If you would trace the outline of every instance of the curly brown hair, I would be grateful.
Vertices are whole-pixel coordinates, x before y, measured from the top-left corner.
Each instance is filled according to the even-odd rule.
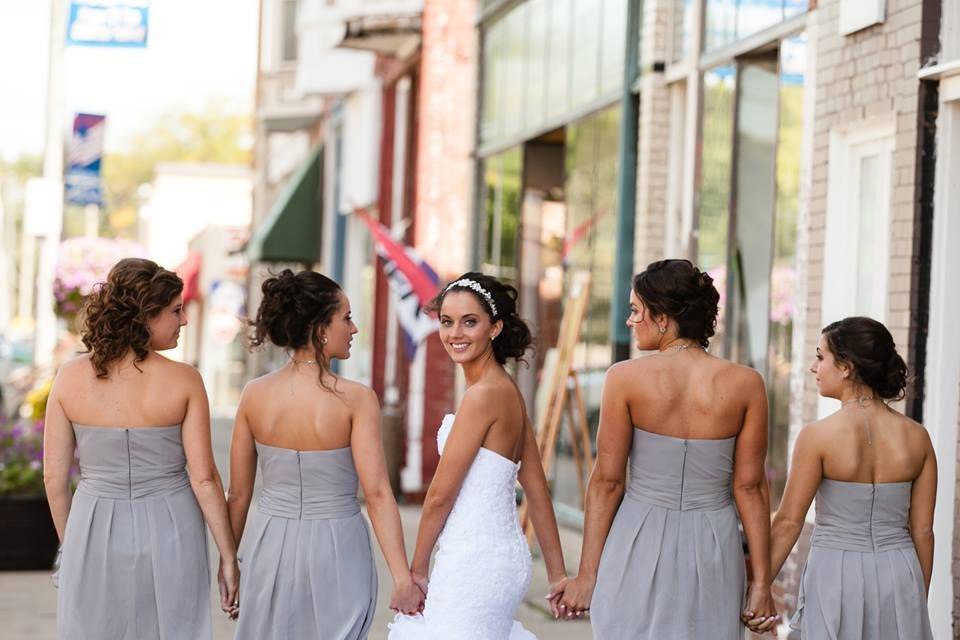
[[[151,335],[146,324],[172,302],[183,291],[183,281],[174,273],[149,260],[137,258],[124,258],[111,269],[106,281],[96,285],[81,311],[81,340],[86,348],[98,378],[108,378],[110,365],[118,361],[131,349],[135,354],[134,367],[148,356]]]

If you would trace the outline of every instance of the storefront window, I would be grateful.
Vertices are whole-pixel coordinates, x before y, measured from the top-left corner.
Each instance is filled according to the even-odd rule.
[[[712,276],[721,296],[721,308],[716,337],[711,342],[711,351],[723,354],[723,319],[726,300],[727,261],[733,137],[735,88],[735,69],[732,65],[716,68],[703,74],[702,138],[700,145],[700,159],[697,218],[698,228],[696,241],[698,265]]]
[[[793,322],[796,285],[797,220],[798,216],[806,50],[806,36],[799,36],[783,41],[780,51],[779,88],[779,127],[777,136],[776,171],[776,217],[774,225],[773,262],[771,278],[770,326],[767,384],[769,397],[770,427],[768,466],[770,472],[771,496],[775,505],[780,499],[786,478],[789,425],[790,368],[792,356]]]
[[[565,157],[566,174],[565,187],[567,210],[565,247],[563,255],[568,277],[577,270],[587,270],[591,276],[589,302],[574,360],[586,400],[589,426],[596,430],[603,374],[611,364],[610,333],[616,239],[616,192],[620,111],[619,107],[608,109],[567,126]],[[579,481],[567,430],[561,430],[556,461],[555,500],[581,509]]]
[[[704,36],[704,50],[710,50],[740,40],[777,24],[807,10],[807,0],[706,0],[706,26]]]
[[[689,53],[691,44],[696,26],[694,22],[694,0],[672,0],[670,17],[672,38],[671,45],[672,61],[678,61],[682,59]]]
[[[485,241],[482,256],[482,270],[511,283],[517,282],[518,241],[520,214],[520,194],[522,170],[522,147],[514,148],[488,158],[484,162],[484,203],[483,236]]]

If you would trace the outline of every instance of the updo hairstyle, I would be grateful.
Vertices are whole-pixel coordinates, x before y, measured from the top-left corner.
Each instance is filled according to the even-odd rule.
[[[633,277],[633,290],[651,315],[665,315],[675,321],[678,327],[678,337],[694,340],[705,349],[709,346],[709,340],[715,333],[718,314],[719,294],[713,283],[712,277],[684,259],[668,259],[651,263],[644,271]]]
[[[261,288],[263,296],[254,320],[250,322],[254,330],[250,342],[252,347],[258,347],[269,341],[278,347],[293,351],[311,345],[322,373],[329,369],[329,362],[323,352],[323,347],[317,329],[330,323],[341,304],[342,289],[335,281],[319,273],[306,269],[295,274],[289,269],[284,269],[280,273],[265,280]]]
[[[845,318],[827,325],[822,331],[827,344],[837,363],[849,366],[856,381],[871,389],[876,396],[885,400],[898,400],[903,398],[908,379],[908,370],[904,361],[897,351],[892,335],[883,324],[871,318],[854,316]]]

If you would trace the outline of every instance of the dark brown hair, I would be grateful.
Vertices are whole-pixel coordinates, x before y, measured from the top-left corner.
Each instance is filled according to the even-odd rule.
[[[834,322],[823,328],[822,332],[827,344],[837,363],[850,366],[856,381],[868,387],[879,397],[886,400],[898,400],[904,398],[904,390],[907,384],[908,370],[904,361],[897,351],[892,335],[883,324],[871,318],[854,316]]]
[[[313,346],[316,360],[320,367],[321,386],[323,373],[329,370],[329,362],[325,356],[317,329],[330,323],[334,315],[340,307],[342,290],[339,284],[326,276],[310,270],[304,270],[295,274],[289,269],[284,269],[280,273],[265,280],[261,288],[263,297],[254,320],[249,323],[255,330],[250,341],[252,346],[259,347],[268,341],[279,347],[291,350],[303,348],[309,344]]]
[[[529,327],[517,312],[517,304],[518,292],[516,288],[493,277],[477,272],[467,272],[452,281],[453,285],[448,284],[434,299],[428,307],[428,311],[439,313],[444,297],[450,292],[467,291],[476,297],[492,322],[503,321],[503,328],[492,343],[495,358],[502,366],[510,357],[526,363],[523,356],[533,343],[533,338]],[[494,313],[489,301],[479,292],[468,286],[456,285],[460,280],[469,280],[475,282],[491,296],[496,313]]]
[[[708,347],[710,338],[715,334],[718,312],[719,294],[714,286],[712,277],[699,269],[687,259],[668,259],[650,263],[647,268],[633,278],[633,291],[651,314],[664,315],[676,321],[678,328],[678,337],[695,340],[704,348]]]
[[[149,260],[138,258],[126,258],[119,261],[110,271],[106,281],[96,285],[81,311],[81,339],[88,352],[98,378],[108,378],[110,365],[118,361],[132,348],[135,355],[134,366],[143,361],[149,353],[150,337],[147,322],[156,316],[182,292],[184,282],[174,273]]]

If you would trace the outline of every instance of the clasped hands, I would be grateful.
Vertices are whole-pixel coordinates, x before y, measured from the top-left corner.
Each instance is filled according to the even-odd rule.
[[[549,604],[555,619],[579,619],[589,612],[596,580],[588,576],[578,576],[572,579],[564,577],[551,583],[549,592],[545,597]],[[751,587],[747,591],[746,606],[740,617],[743,624],[754,633],[762,635],[768,633],[776,637],[776,627],[781,621],[769,588]]]
[[[389,607],[392,611],[408,615],[415,615],[423,611],[427,590],[427,582],[426,575],[412,570],[409,575],[395,581]]]

